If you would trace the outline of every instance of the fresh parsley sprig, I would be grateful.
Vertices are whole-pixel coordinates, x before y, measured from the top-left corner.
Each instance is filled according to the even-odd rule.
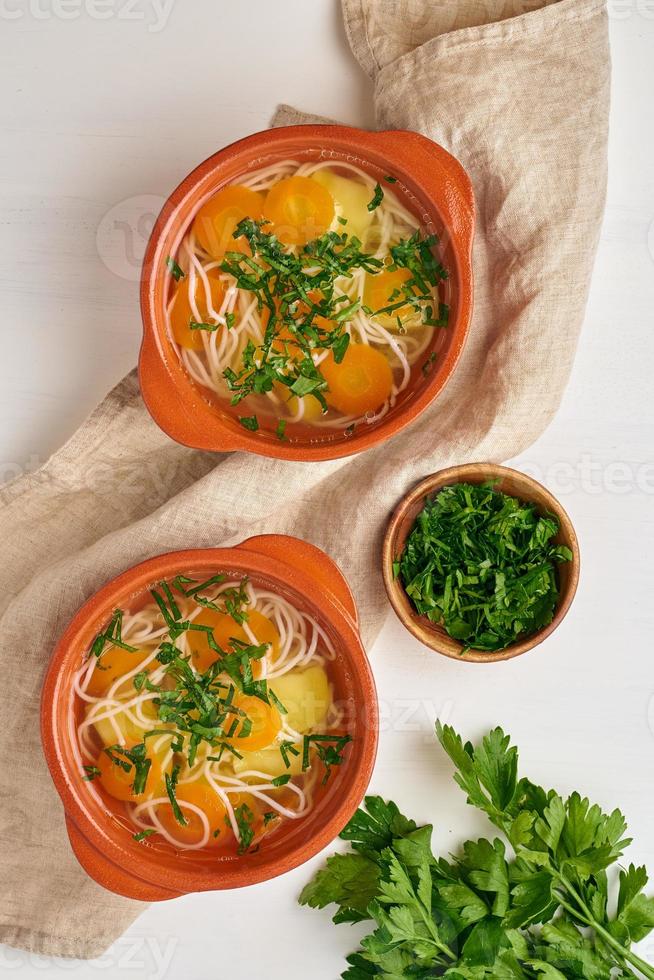
[[[477,747],[465,742],[450,726],[437,725],[437,737],[457,768],[455,778],[472,805],[482,810],[502,833],[504,839],[468,841],[455,859],[434,856],[431,846],[432,826],[419,826],[401,814],[396,805],[370,796],[340,835],[351,844],[351,853],[334,855],[301,894],[300,903],[319,909],[336,903],[335,923],[371,921],[373,931],[363,939],[360,950],[348,957],[344,980],[432,978],[446,976],[456,980],[566,980],[608,980],[641,975],[654,980],[654,969],[630,948],[654,929],[654,898],[642,894],[648,878],[645,869],[632,865],[620,871],[617,898],[612,895],[607,870],[617,862],[628,842],[624,818],[617,809],[608,815],[576,792],[566,799],[517,775],[518,754],[501,728],[490,732]]]

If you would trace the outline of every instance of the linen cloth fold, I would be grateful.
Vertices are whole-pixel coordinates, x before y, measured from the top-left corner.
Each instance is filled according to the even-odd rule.
[[[113,575],[148,556],[182,547],[227,545],[261,532],[293,533],[327,550],[342,567],[357,596],[365,644],[372,643],[388,611],[380,573],[380,544],[386,520],[397,499],[419,478],[444,466],[476,459],[503,460],[520,453],[541,433],[555,413],[568,378],[582,321],[604,204],[610,65],[605,0],[343,0],[344,19],[353,53],[373,80],[377,127],[415,129],[442,144],[461,160],[472,178],[479,210],[474,252],[475,312],[467,347],[447,390],[417,422],[384,445],[349,459],[313,464],[277,461],[240,454],[211,455],[175,445],[155,427],[142,404],[134,371],[122,381],[73,437],[40,471],[16,481],[0,492],[0,660],[3,682],[0,686],[0,941],[44,954],[89,958],[101,954],[138,914],[143,905],[107,893],[84,874],[69,848],[61,807],[41,756],[38,721],[40,688],[51,648],[82,602]],[[276,125],[315,121],[284,106],[274,119]]]

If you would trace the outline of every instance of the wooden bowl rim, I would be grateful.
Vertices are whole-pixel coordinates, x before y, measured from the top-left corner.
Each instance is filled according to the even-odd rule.
[[[451,659],[471,663],[493,663],[513,659],[535,648],[554,632],[568,613],[577,591],[580,572],[580,553],[578,539],[570,517],[555,496],[545,487],[531,476],[513,468],[489,462],[458,465],[446,468],[429,475],[416,484],[397,504],[386,529],[382,551],[382,570],[384,583],[389,600],[399,620],[408,631],[425,646]],[[416,518],[409,516],[415,505],[429,495],[449,485],[462,482],[480,483],[493,480],[512,479],[531,489],[547,501],[548,509],[559,520],[560,532],[572,553],[572,560],[566,564],[569,576],[564,595],[560,599],[551,623],[532,635],[499,651],[487,653],[481,651],[454,652],[453,643],[463,651],[463,646],[431,623],[426,617],[418,615],[393,572],[397,541],[407,522]],[[533,496],[504,491],[509,495],[528,502],[536,502]]]

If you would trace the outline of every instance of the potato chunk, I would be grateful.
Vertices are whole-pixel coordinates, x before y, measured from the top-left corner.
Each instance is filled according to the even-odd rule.
[[[328,190],[334,199],[337,215],[347,220],[347,224],[343,225],[339,223],[337,230],[359,238],[365,245],[365,238],[373,216],[367,206],[372,197],[372,192],[363,184],[356,180],[337,175],[326,169],[322,169],[312,174],[312,179],[319,183]]]
[[[328,712],[332,699],[330,684],[327,674],[322,666],[315,665],[302,669],[294,669],[270,682],[270,686],[287,711],[285,718],[286,723],[297,732],[302,733],[312,730],[322,724]]]

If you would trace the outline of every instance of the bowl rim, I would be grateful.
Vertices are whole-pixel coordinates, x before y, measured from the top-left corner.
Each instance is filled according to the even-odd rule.
[[[581,562],[578,538],[570,517],[556,497],[544,486],[532,477],[516,469],[491,462],[474,462],[444,468],[422,479],[399,500],[387,525],[382,546],[382,574],[387,595],[395,613],[404,627],[426,647],[448,658],[468,663],[493,663],[513,659],[535,648],[556,630],[568,613],[576,594],[580,574]],[[454,483],[466,482],[479,483],[495,479],[501,481],[507,478],[516,480],[532,490],[546,502],[548,510],[556,516],[573,556],[566,565],[569,575],[566,590],[557,605],[552,622],[535,633],[499,651],[491,652],[472,650],[463,653],[463,646],[414,610],[403,588],[393,573],[393,563],[396,559],[398,539],[404,531],[406,524],[416,519],[410,516],[416,506],[427,497]],[[526,502],[535,502],[533,497],[505,490],[504,492]],[[453,645],[459,647],[459,652],[455,652]]]
[[[373,674],[359,634],[356,610],[349,586],[334,561],[314,545],[286,535],[261,535],[227,548],[194,548],[159,554],[124,570],[91,595],[74,616],[55,647],[44,680],[41,699],[41,740],[46,762],[63,806],[72,847],[87,873],[105,887],[131,897],[153,900],[199,891],[241,887],[264,881],[300,866],[334,840],[360,804],[372,776],[378,743],[378,702]],[[61,679],[66,670],[78,661],[89,640],[116,607],[142,592],[148,584],[192,568],[222,567],[263,576],[306,599],[340,641],[339,653],[360,689],[362,702],[357,714],[362,742],[351,766],[343,769],[343,783],[309,839],[297,838],[287,852],[260,859],[253,865],[237,861],[221,864],[215,870],[182,866],[179,871],[157,870],[157,851],[108,833],[112,811],[102,813],[85,798],[83,777],[68,764],[65,746],[70,740],[65,722],[58,721],[62,700],[70,695],[70,686]],[[325,567],[321,580],[312,574],[317,562]],[[126,875],[135,885],[125,889]],[[291,549],[295,549],[297,565],[293,564]],[[335,570],[340,579],[333,587]]]
[[[380,444],[412,423],[440,393],[452,376],[468,336],[472,314],[473,289],[471,256],[475,221],[475,205],[471,181],[461,164],[442,147],[418,133],[400,130],[373,132],[331,124],[313,124],[275,128],[255,133],[218,150],[193,169],[169,195],[155,223],[144,255],[140,291],[143,332],[138,371],[143,400],[155,423],[175,441],[193,448],[215,451],[241,450],[269,457],[300,461],[319,461],[346,457]],[[453,332],[443,361],[429,373],[421,387],[397,412],[347,439],[309,444],[278,440],[272,432],[250,432],[211,407],[176,356],[169,356],[164,345],[165,325],[155,293],[178,217],[188,200],[202,184],[215,180],[215,175],[225,169],[224,184],[247,171],[247,161],[254,154],[283,147],[310,149],[317,140],[327,148],[381,157],[389,168],[408,176],[411,183],[443,224],[445,237],[453,252],[458,295],[456,320],[447,328]],[[228,169],[233,160],[243,161],[232,175]]]

